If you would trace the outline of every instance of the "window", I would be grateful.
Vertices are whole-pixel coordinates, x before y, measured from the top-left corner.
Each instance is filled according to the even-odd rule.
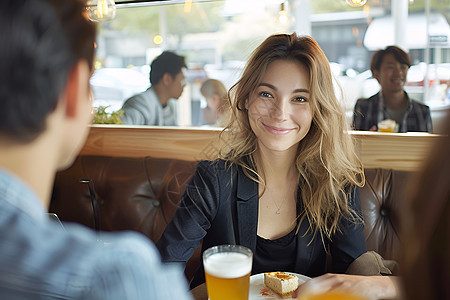
[[[370,96],[380,88],[369,72],[369,62],[372,53],[379,48],[395,43],[392,19],[393,7],[398,0],[374,0],[360,8],[349,7],[344,1],[328,0],[218,0],[189,2],[179,1],[164,1],[150,2],[148,6],[123,5],[117,9],[116,17],[112,22],[99,24],[96,71],[91,80],[97,105],[111,105],[110,110],[118,110],[127,98],[146,89],[149,85],[149,63],[164,50],[170,50],[185,56],[188,66],[186,87],[178,102],[180,125],[200,125],[204,123],[201,110],[206,104],[199,91],[201,83],[206,77],[221,80],[228,89],[235,83],[250,53],[264,38],[273,33],[295,31],[312,35],[318,42],[326,54],[344,91],[342,102],[349,115],[357,98]],[[431,104],[436,103],[447,105],[450,101],[445,96],[450,75],[450,39],[448,1],[431,0],[432,13],[427,16],[424,0],[408,0],[407,26],[403,29],[406,35],[406,42],[413,64],[408,74],[407,92],[414,98]],[[428,21],[430,34],[427,41],[426,25]],[[282,17],[282,7],[288,15],[287,19]]]

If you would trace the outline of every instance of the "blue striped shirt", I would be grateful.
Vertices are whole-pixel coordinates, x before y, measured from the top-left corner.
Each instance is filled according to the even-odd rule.
[[[65,230],[57,223],[48,218],[47,213],[35,194],[19,179],[0,169],[0,299],[178,299],[191,299],[183,273],[179,268],[162,264],[156,248],[147,238],[137,233],[103,233],[99,235],[87,228],[75,224],[65,225]]]

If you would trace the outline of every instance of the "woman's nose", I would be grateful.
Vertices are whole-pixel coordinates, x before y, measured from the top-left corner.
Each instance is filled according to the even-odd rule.
[[[273,102],[273,104],[270,112],[271,114],[271,118],[278,120],[285,120],[288,112],[287,111],[288,108],[287,101],[283,99],[279,99],[279,100]]]

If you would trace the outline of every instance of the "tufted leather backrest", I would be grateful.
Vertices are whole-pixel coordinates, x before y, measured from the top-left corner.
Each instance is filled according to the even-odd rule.
[[[107,231],[130,230],[141,232],[155,242],[159,239],[166,226],[170,221],[178,205],[186,184],[195,170],[196,162],[146,157],[142,158],[124,158],[93,156],[79,156],[71,168],[56,174],[53,196],[49,210],[57,214],[62,221],[76,222],[94,228],[94,215],[88,185],[80,183],[80,179],[92,179],[98,203],[98,217],[99,229]],[[366,238],[368,250],[374,250],[387,259],[398,259],[400,243],[399,245],[397,214],[409,176],[408,172],[377,169],[366,169],[366,185],[360,191]],[[199,247],[185,269],[187,278],[191,278],[199,262],[200,254]]]
[[[184,191],[185,186],[195,170],[195,162],[166,159],[155,159],[148,157],[140,159],[86,156],[79,156],[71,168],[56,175],[53,196],[49,210],[57,213],[62,220],[76,222],[94,228],[94,218],[88,186],[80,182],[81,178],[92,179],[94,183],[96,195],[99,203],[99,224],[100,230],[110,231],[123,230],[133,230],[141,232],[154,241],[159,239],[165,227],[171,219],[174,212],[178,206],[181,195]]]
[[[365,169],[366,185],[360,190],[360,194],[363,217],[365,224],[365,231],[366,243],[368,250],[374,250],[384,258],[398,261],[400,253],[399,222],[398,218],[401,211],[401,204],[404,200],[405,191],[407,187],[411,172],[380,169]]]
[[[178,205],[186,184],[191,177],[195,170],[196,162],[167,159],[157,159],[149,157],[141,158],[122,158],[95,156],[79,156],[70,168],[56,175],[52,199],[48,211],[56,213],[63,222],[76,222],[94,228],[94,214],[88,186],[80,182],[80,179],[91,179],[94,184],[98,205],[99,230],[107,231],[132,230],[140,232],[150,238],[153,242],[157,242],[171,219]],[[191,278],[199,264],[200,252],[200,247],[186,266],[186,277]]]

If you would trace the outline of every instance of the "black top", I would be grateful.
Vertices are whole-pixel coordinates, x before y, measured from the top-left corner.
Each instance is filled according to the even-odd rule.
[[[252,272],[254,274],[277,271],[295,272],[295,267],[297,246],[295,234],[297,229],[295,227],[291,232],[284,236],[274,240],[267,239],[257,236],[256,249],[254,256]]]

